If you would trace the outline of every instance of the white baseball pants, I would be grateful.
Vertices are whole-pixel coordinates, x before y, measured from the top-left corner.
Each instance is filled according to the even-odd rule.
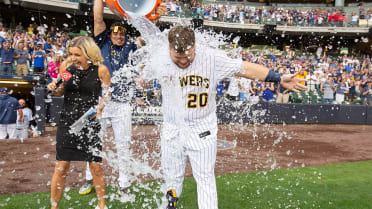
[[[15,123],[13,124],[0,124],[0,139],[5,139],[8,134],[8,139],[14,139],[18,138],[16,136],[16,125]]]
[[[114,167],[118,170],[119,174],[118,182],[120,187],[123,188],[129,187],[131,184],[129,180],[129,174],[128,163],[131,157],[129,147],[130,149],[130,142],[132,134],[132,110],[130,105],[126,103],[122,103],[110,101],[104,109],[101,124],[102,131],[105,131],[111,122],[114,133],[114,141],[116,146],[117,154],[117,160],[111,161],[115,163]],[[86,174],[86,179],[88,180],[92,179],[88,166],[87,165]]]
[[[162,168],[167,189],[174,189],[178,198],[181,195],[187,158],[189,158],[191,164],[193,175],[197,183],[198,205],[199,209],[218,209],[216,184],[214,172],[214,168],[216,159],[217,145],[217,137],[215,136],[215,140],[212,140],[210,144],[200,150],[194,150],[186,147],[182,141],[185,139],[181,137],[165,139],[166,137],[162,138],[161,150],[162,156]]]
[[[29,128],[27,127],[23,127],[25,128],[17,128],[16,131],[16,138],[21,139],[25,139],[29,138]]]

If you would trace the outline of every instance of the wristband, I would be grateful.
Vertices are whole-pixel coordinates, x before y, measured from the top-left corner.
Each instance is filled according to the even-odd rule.
[[[269,70],[269,72],[266,78],[265,77],[265,82],[273,82],[280,83],[281,81],[281,74],[275,72],[271,70]]]

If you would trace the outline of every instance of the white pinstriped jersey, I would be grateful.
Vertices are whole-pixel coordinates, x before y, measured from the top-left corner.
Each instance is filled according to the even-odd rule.
[[[163,112],[163,134],[172,135],[178,134],[181,131],[180,135],[185,137],[186,143],[193,149],[197,150],[203,148],[205,143],[209,140],[200,140],[199,134],[208,131],[213,135],[217,134],[216,100],[215,101],[216,91],[216,86],[221,79],[232,76],[240,71],[242,64],[241,59],[231,59],[222,51],[218,51],[217,55],[216,50],[196,45],[195,59],[188,68],[184,69],[180,68],[170,59],[169,48],[161,49],[151,62],[150,67],[156,77],[160,80],[163,100],[162,106]]]

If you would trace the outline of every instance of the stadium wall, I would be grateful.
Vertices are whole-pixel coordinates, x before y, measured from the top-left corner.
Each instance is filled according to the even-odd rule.
[[[372,124],[372,106],[362,105],[346,105],[312,104],[285,104],[263,103],[251,104],[242,102],[220,101],[217,108],[218,124],[231,124],[235,123],[244,124],[251,124],[256,123],[260,124],[264,123],[275,124],[331,124]],[[158,124],[162,122],[161,107],[159,106],[152,107],[154,106],[143,109],[139,107],[134,107],[133,112],[133,124]],[[49,123],[58,124],[60,111],[63,103],[63,97],[52,97],[51,103],[47,103],[40,110],[48,109],[47,119]],[[41,121],[43,125],[46,123]]]

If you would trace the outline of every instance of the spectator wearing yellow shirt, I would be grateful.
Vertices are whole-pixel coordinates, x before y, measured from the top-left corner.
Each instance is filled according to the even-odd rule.
[[[33,35],[34,33],[33,34],[34,29],[32,25],[33,24],[29,24],[29,28],[28,26],[27,31],[28,34]]]
[[[302,70],[295,76],[302,79],[305,79],[304,71]],[[305,85],[305,82],[303,81],[299,83],[303,84],[301,85]]]

